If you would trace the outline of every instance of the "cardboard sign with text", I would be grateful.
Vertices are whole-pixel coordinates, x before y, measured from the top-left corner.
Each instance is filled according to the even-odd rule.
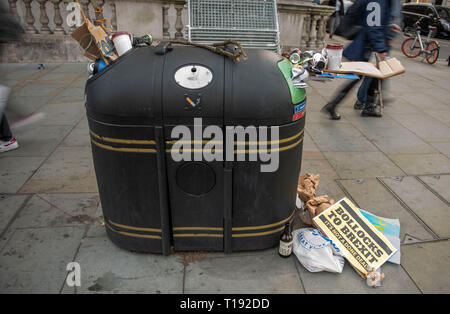
[[[364,277],[365,277],[371,268],[377,269],[391,257],[397,251],[382,233],[381,233],[365,218],[351,201],[347,198],[343,198],[313,219],[314,223],[321,231],[325,236],[332,240],[335,245],[343,252],[344,256],[355,269]]]

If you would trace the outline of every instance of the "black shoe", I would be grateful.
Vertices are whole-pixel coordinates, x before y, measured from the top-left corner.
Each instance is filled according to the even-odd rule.
[[[320,110],[324,113],[328,113],[330,115],[330,119],[335,120],[340,120],[341,116],[336,112],[335,108],[336,107],[330,104],[327,104]]]
[[[354,105],[354,109],[357,110],[362,110],[364,108],[365,104],[366,103],[361,102],[358,100],[357,100]]]
[[[367,96],[367,101],[361,113],[361,116],[363,116],[382,117],[381,108],[381,106],[379,102],[379,94],[375,94],[373,95]]]

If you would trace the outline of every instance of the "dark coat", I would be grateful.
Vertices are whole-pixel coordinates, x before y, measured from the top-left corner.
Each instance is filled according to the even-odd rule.
[[[390,15],[390,0],[360,0],[364,2],[363,8],[366,8],[362,16],[362,28],[360,32],[351,44],[344,49],[343,55],[348,59],[352,61],[367,61],[371,51],[375,51],[380,53],[389,51],[389,47],[387,41],[387,36],[389,31]],[[379,7],[380,15],[379,23],[374,23],[374,13],[377,9],[373,7]]]

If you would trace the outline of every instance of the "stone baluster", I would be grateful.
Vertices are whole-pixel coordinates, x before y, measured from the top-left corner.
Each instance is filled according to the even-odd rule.
[[[317,36],[317,21],[319,20],[320,16],[321,15],[312,15],[311,19],[310,36],[308,44],[308,47],[312,49],[316,49],[317,48],[316,44]]]
[[[52,4],[53,2],[54,10],[54,20],[55,26],[54,33],[57,34],[65,34],[64,28],[62,27],[63,23],[63,19],[60,10],[60,5],[61,1],[59,0],[51,0]]]
[[[12,14],[13,13],[18,19],[19,17],[17,10],[17,0],[8,0],[10,6],[10,10]]]
[[[110,2],[111,10],[112,10],[111,23],[113,30],[113,31],[117,31],[117,18],[116,5],[114,1]]]
[[[309,41],[310,31],[311,20],[311,16],[306,13],[304,17],[303,32],[302,31],[301,42],[301,49],[306,49],[308,45]]]
[[[46,6],[47,0],[37,0],[40,6],[40,20],[39,20],[42,26],[40,32],[42,34],[49,34],[52,32],[51,31],[48,25],[49,23],[49,19],[46,10]]]
[[[183,32],[182,34],[183,27],[182,16],[182,12],[184,8],[184,4],[174,4],[174,6],[176,10],[176,18],[175,27],[176,31],[175,36],[176,39],[182,39],[183,37]]]
[[[35,26],[34,27],[35,20],[34,16],[33,16],[31,8],[31,4],[32,0],[23,0],[25,5],[25,20],[26,24],[27,24],[25,29],[26,33],[33,34],[39,33],[38,32]]]
[[[170,34],[169,31],[170,25],[168,19],[168,11],[170,7],[170,4],[164,4],[162,5],[163,23],[163,37],[164,39],[168,39],[170,38]]]
[[[320,48],[324,47],[325,43],[326,31],[326,24],[328,20],[329,17],[325,15],[321,15],[320,17],[318,30],[317,41],[317,47]]]

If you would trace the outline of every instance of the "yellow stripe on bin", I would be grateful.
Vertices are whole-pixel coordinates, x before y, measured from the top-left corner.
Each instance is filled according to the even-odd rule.
[[[161,236],[155,235],[151,235],[139,234],[122,231],[117,230],[113,228],[107,223],[106,222],[106,226],[112,231],[119,234],[132,237],[144,238],[157,239],[161,239]]]
[[[295,211],[293,211],[289,217],[281,221],[271,224],[258,226],[240,227],[233,227],[232,230],[234,231],[253,230],[265,229],[277,226],[281,224],[283,224],[289,220],[294,216]]]
[[[120,224],[112,221],[108,219],[108,222],[113,225],[121,228],[133,230],[140,231],[156,232],[160,233],[163,231],[160,229],[154,228],[150,228],[136,227]]]
[[[292,148],[300,144],[303,140],[303,135],[298,141],[290,145],[278,148],[259,149],[255,149],[235,150],[234,153],[236,154],[255,153],[261,153],[261,152],[265,153],[281,151],[287,150]]]
[[[107,142],[117,143],[126,144],[135,144],[150,145],[154,145],[157,143],[153,140],[140,140],[124,139],[120,139],[107,137],[101,136],[95,133],[91,130],[90,131],[91,135],[95,137],[100,140]]]
[[[92,143],[97,146],[104,149],[113,151],[126,152],[148,153],[155,153],[157,152],[156,149],[138,148],[118,147],[114,147],[109,145],[102,144],[97,142],[91,138]]]

